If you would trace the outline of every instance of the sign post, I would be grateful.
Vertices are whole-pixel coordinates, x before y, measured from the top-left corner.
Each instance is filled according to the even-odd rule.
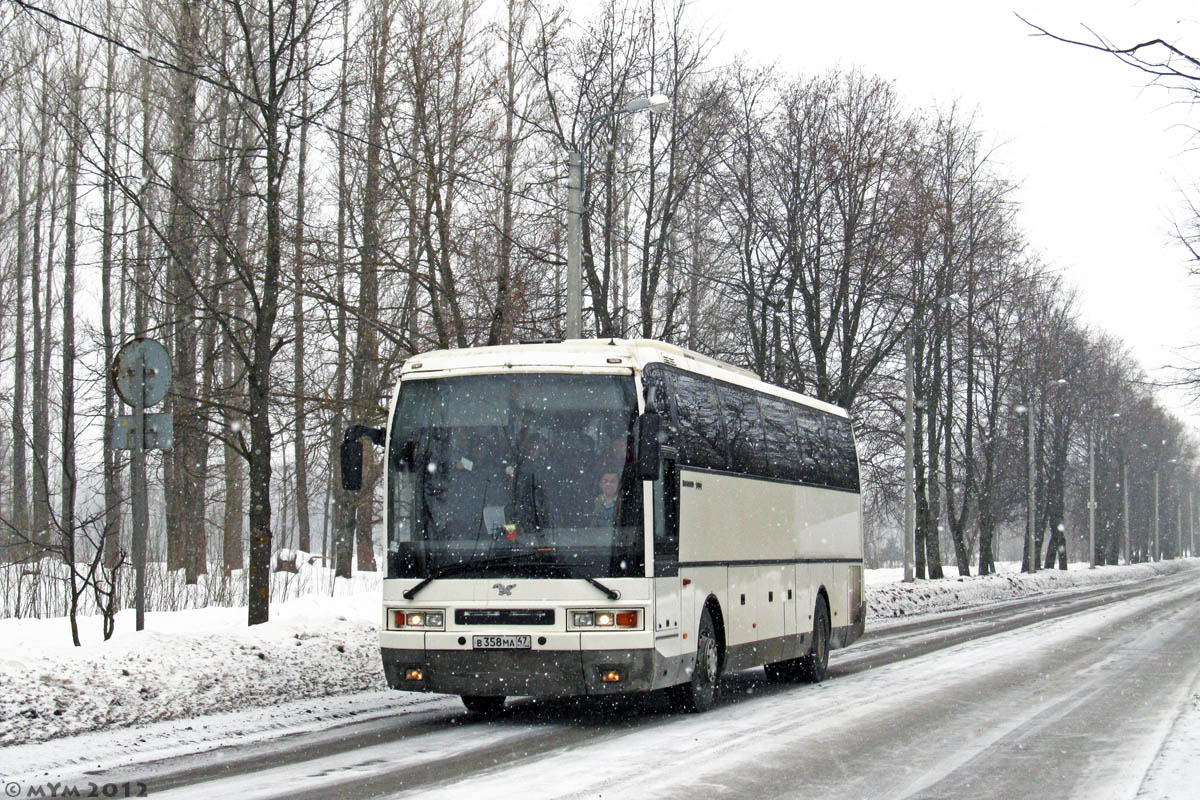
[[[132,407],[132,414],[117,416],[111,435],[110,450],[129,450],[131,454],[132,544],[135,578],[136,631],[144,630],[146,549],[148,522],[147,495],[145,477],[145,451],[151,449],[169,450],[173,442],[173,416],[171,412],[146,414],[144,409],[163,401],[170,383],[171,371],[169,355],[161,343],[151,339],[135,338],[123,345],[112,364],[111,378],[118,394],[125,403]]]

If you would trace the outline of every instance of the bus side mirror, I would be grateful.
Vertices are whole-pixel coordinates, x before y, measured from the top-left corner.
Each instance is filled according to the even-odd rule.
[[[644,480],[652,480],[658,477],[660,468],[661,450],[662,418],[657,412],[645,412],[639,419],[638,444],[638,460],[640,476]]]
[[[370,438],[373,443],[382,446],[385,440],[385,432],[383,428],[376,428],[359,424],[353,424],[346,429],[340,451],[340,460],[342,484],[343,490],[351,492],[358,491],[362,488],[362,437]]]

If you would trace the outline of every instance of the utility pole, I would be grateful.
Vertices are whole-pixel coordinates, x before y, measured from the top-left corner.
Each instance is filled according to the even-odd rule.
[[[1178,559],[1183,557],[1182,538],[1182,505],[1181,498],[1177,489],[1176,494],[1177,524],[1177,536],[1176,549],[1174,557]]]
[[[1159,473],[1155,469],[1154,476],[1154,523],[1153,527],[1154,537],[1154,547],[1151,560],[1158,561],[1160,557],[1159,540]]]
[[[567,296],[565,338],[570,339],[581,338],[582,292],[581,237],[583,208],[582,190],[583,186],[583,156],[579,150],[569,152],[568,161],[568,235]]]
[[[904,582],[914,582],[915,518],[915,482],[914,403],[914,340],[911,326],[905,339],[905,384],[906,388],[905,411],[905,439],[904,500],[905,504],[904,525]]]
[[[593,126],[599,122],[610,117],[642,111],[661,113],[669,108],[670,100],[666,95],[656,94],[648,97],[640,97],[630,101],[625,106],[592,117],[585,125],[578,149],[570,151],[568,157],[568,237],[567,300],[565,330],[565,337],[569,339],[582,338],[582,245],[583,199],[585,183],[584,165],[586,151]]]
[[[1032,401],[1027,407],[1027,417],[1028,481],[1027,500],[1028,504],[1025,547],[1026,561],[1023,565],[1023,571],[1033,573],[1037,571],[1037,556],[1034,552],[1036,501],[1034,417]]]
[[[1129,497],[1128,488],[1127,465],[1123,461],[1122,465],[1123,523],[1123,540],[1126,564],[1132,563],[1131,555],[1129,513]]]
[[[1088,440],[1089,474],[1089,500],[1088,504],[1089,516],[1089,554],[1090,568],[1095,568],[1097,564],[1095,541],[1095,513],[1096,509],[1095,490],[1095,457],[1094,437],[1093,433],[1089,431]]]

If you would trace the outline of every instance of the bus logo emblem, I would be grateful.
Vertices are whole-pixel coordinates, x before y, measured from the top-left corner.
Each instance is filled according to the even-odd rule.
[[[500,596],[511,596],[516,584],[503,584],[497,583],[492,586],[498,591]]]

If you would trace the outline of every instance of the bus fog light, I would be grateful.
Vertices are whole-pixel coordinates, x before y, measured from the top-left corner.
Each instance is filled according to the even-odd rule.
[[[406,680],[421,681],[423,680],[423,670],[419,668],[410,668],[406,670],[405,676]]]
[[[602,671],[601,678],[604,683],[612,682],[616,683],[621,681],[621,676],[619,671],[614,669],[607,669]]]

